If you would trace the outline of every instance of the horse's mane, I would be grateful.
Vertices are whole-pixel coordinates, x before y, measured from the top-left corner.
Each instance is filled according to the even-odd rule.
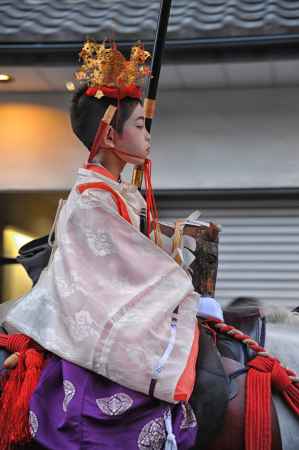
[[[271,302],[261,302],[259,299],[251,297],[238,297],[231,302],[225,309],[234,310],[240,312],[244,311],[244,316],[249,309],[256,308],[260,310],[262,315],[266,317],[267,323],[280,324],[299,325],[299,306],[293,310],[287,308],[287,307],[275,304],[271,304]]]
[[[262,307],[264,313],[267,321],[269,323],[285,324],[294,325],[298,325],[299,327],[299,314],[298,312],[294,312],[290,310],[283,306],[271,305],[266,304],[266,305]]]

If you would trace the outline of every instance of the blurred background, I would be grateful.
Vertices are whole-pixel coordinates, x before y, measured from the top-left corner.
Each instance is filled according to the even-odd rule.
[[[264,300],[292,306],[299,305],[299,16],[299,0],[197,0],[173,0],[164,61],[159,89],[157,113],[152,130],[153,181],[162,219],[171,219],[187,216],[193,209],[200,209],[204,220],[216,221],[222,225],[220,248],[220,266],[216,297],[224,303],[238,296],[254,296]],[[2,301],[20,296],[32,286],[20,265],[9,264],[21,245],[49,232],[59,198],[65,198],[74,180],[77,168],[83,164],[87,155],[83,146],[71,132],[68,113],[72,93],[75,88],[73,74],[78,64],[78,54],[84,39],[113,37],[125,53],[140,38],[151,51],[156,28],[159,9],[159,1],[103,0],[0,0],[0,257],[0,297]]]

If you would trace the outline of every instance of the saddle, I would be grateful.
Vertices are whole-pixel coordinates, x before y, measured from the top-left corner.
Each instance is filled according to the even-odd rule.
[[[249,306],[246,308],[246,304],[243,306],[237,307],[229,307],[223,311],[224,321],[227,325],[233,326],[254,340],[262,346],[264,346],[265,340],[265,329],[266,327],[265,320],[259,308],[254,306]],[[217,348],[222,356],[235,360],[245,366],[247,362],[256,356],[254,351],[248,349],[246,345],[226,335],[219,334],[217,341]]]
[[[190,401],[200,427],[199,435],[197,441],[196,450],[206,450],[208,446],[227,424],[227,414],[228,408],[234,412],[235,420],[229,425],[235,427],[235,434],[243,437],[243,426],[240,420],[240,413],[243,418],[244,398],[240,399],[241,391],[243,396],[247,368],[246,363],[256,355],[247,349],[245,345],[227,336],[220,334],[214,335],[200,318],[200,352],[197,363],[197,380]],[[246,314],[235,311],[224,311],[225,322],[234,326],[262,344],[264,334],[263,329],[263,319],[258,309],[252,309]]]
[[[48,264],[51,255],[52,249],[50,242],[53,243],[55,239],[54,234],[52,234],[51,237],[47,235],[29,242],[21,247],[19,250],[19,254],[16,259],[17,259],[18,263],[22,264],[32,281],[33,285],[37,283],[42,271]],[[51,240],[49,243],[49,238]]]

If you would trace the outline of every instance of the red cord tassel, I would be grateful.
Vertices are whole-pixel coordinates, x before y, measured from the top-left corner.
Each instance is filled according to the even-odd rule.
[[[278,360],[272,357],[258,356],[247,363],[250,368],[247,377],[247,392],[245,418],[245,438],[246,450],[271,450],[271,438],[272,434],[271,427],[271,408],[272,388],[280,393],[297,416],[299,416],[299,383],[293,383],[290,377],[295,374],[290,370],[284,368]]]
[[[157,244],[158,240],[158,230],[157,232],[158,224],[158,213],[153,192],[151,180],[151,171],[152,165],[151,160],[145,159],[144,170],[145,181],[146,193],[147,215],[147,233],[149,238],[150,236],[152,225],[154,231],[155,241]]]
[[[245,446],[246,450],[271,450],[272,433],[271,420],[272,422],[271,409],[271,374],[267,373],[258,372],[254,369],[249,369],[246,380],[246,395],[245,418]]]
[[[8,371],[3,383],[3,392],[0,401],[0,450],[10,450],[13,445],[29,442],[31,438],[29,423],[29,402],[39,380],[42,368],[45,360],[43,351],[36,343],[26,336],[18,334],[19,335],[0,335],[0,346],[12,352],[19,352],[18,362],[16,368]]]

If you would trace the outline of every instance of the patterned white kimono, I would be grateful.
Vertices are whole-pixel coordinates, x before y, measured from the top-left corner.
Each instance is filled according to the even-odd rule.
[[[196,313],[196,297],[191,280],[185,272],[173,259],[139,231],[139,215],[141,208],[145,206],[144,199],[134,186],[124,183],[119,183],[101,174],[85,169],[80,169],[75,185],[61,211],[58,219],[56,231],[57,247],[52,260],[31,292],[11,304],[2,306],[2,320],[8,328],[30,336],[44,348],[68,361],[95,372],[131,389],[148,394],[153,381],[155,386],[154,394],[157,398],[170,402],[187,399],[193,390],[190,385],[185,393],[177,386],[190,358],[197,330]],[[118,192],[126,203],[132,225],[120,216],[110,192],[98,189],[87,189],[81,195],[78,191],[78,186],[89,182],[104,182]],[[179,309],[177,314],[172,313],[178,305]],[[193,378],[195,375],[195,368],[193,363]]]

